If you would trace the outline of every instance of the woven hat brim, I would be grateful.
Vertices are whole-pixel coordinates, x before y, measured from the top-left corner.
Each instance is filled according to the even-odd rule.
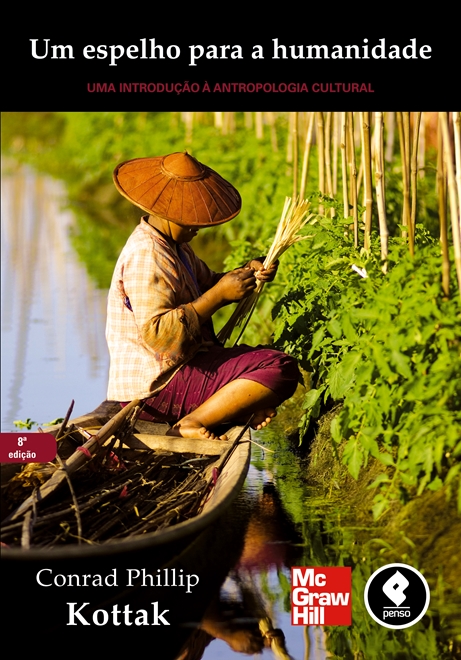
[[[235,187],[210,168],[195,161],[202,168],[197,176],[181,177],[169,174],[162,166],[165,156],[159,157],[135,159],[121,163],[115,168],[113,176],[115,185],[118,191],[131,202],[146,212],[173,222],[181,226],[194,226],[201,227],[222,224],[234,218],[241,211],[241,197]]]

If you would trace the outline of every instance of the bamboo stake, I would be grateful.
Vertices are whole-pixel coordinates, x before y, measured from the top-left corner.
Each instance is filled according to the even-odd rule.
[[[338,152],[339,148],[340,120],[340,113],[333,113],[333,196],[336,196],[337,191],[338,177]]]
[[[298,112],[293,112],[293,127],[292,131],[293,149],[293,187],[292,196],[294,200],[297,196],[298,182]]]
[[[67,477],[87,462],[101,445],[118,429],[131,413],[135,407],[139,406],[141,400],[137,399],[131,402],[119,412],[101,428],[99,432],[73,453],[65,463],[65,469],[60,469],[56,470],[48,481],[39,488],[36,497],[32,496],[28,498],[11,514],[3,522],[5,523],[16,519],[32,507],[35,500],[40,501],[44,499],[56,490]]]
[[[383,113],[378,111],[375,115],[375,175],[376,195],[380,233],[381,251],[381,258],[383,262],[383,272],[387,272],[388,240],[388,232],[385,207],[384,194],[384,177],[383,138]]]
[[[318,156],[319,178],[319,189],[321,194],[323,195],[325,191],[325,149],[324,126],[323,112],[316,112],[317,120],[317,140]],[[324,208],[320,203],[318,211],[320,215],[324,215]]]
[[[393,157],[394,144],[395,134],[395,117],[396,113],[392,112],[388,112],[386,115],[386,122],[387,134],[386,143],[385,158],[385,162],[391,162]]]
[[[309,118],[304,149],[303,164],[302,169],[300,189],[300,199],[304,199],[305,195],[305,190],[307,178],[309,161],[310,150],[312,142],[312,138],[314,122],[314,112],[310,112]]]
[[[256,112],[255,115],[255,122],[256,138],[260,141],[263,137],[263,113],[261,112]]]
[[[417,196],[418,163],[418,151],[419,135],[421,119],[421,111],[414,114],[413,139],[411,158],[411,200],[410,235],[410,240],[413,246],[413,252],[414,250],[414,243],[416,228]]]
[[[453,160],[448,122],[448,113],[442,111],[439,115],[441,123],[443,139],[444,156],[448,177],[448,186],[450,205],[450,210],[452,231],[455,259],[455,264],[457,276],[459,292],[461,297],[461,232],[459,210],[456,191],[456,184]]]
[[[331,127],[332,115],[331,111],[326,113],[325,132],[325,164],[326,186],[326,191],[329,197],[333,197],[333,185],[332,181],[331,160]],[[332,216],[334,215],[334,208],[331,208]]]
[[[362,112],[362,119],[363,164],[364,174],[364,188],[365,210],[365,227],[364,246],[366,250],[370,249],[370,244],[372,225],[373,201],[372,176],[371,142],[370,135],[371,112]]]
[[[351,191],[351,202],[353,209],[354,231],[354,246],[358,248],[358,219],[357,196],[357,172],[355,158],[354,122],[353,117],[353,113],[349,111],[348,116],[349,156],[349,166]]]
[[[186,145],[191,145],[192,141],[193,134],[194,114],[193,112],[186,112],[185,115],[185,124],[186,128],[185,135],[185,139]]]
[[[273,152],[278,152],[278,146],[276,126],[275,116],[273,112],[267,112],[266,114],[268,123],[270,128],[271,145]]]
[[[418,178],[425,178],[425,168],[426,146],[426,113],[422,112],[421,114],[421,118],[419,134],[418,153]]]
[[[454,139],[455,147],[455,155],[456,177],[458,197],[458,204],[461,205],[461,112],[454,112],[453,115]]]
[[[445,296],[449,297],[450,285],[450,267],[447,226],[447,205],[446,174],[443,153],[443,144],[441,123],[439,120],[438,125],[438,132],[437,136],[438,142],[437,167],[437,188],[440,230],[440,237],[442,252],[442,286]]]
[[[410,220],[410,199],[409,182],[407,174],[407,162],[408,154],[406,151],[406,147],[405,124],[403,116],[405,113],[397,112],[397,120],[401,155],[403,190],[403,211],[402,224],[404,227],[408,227]],[[407,230],[402,230],[402,237],[407,238],[408,235]],[[410,247],[410,253],[411,251],[411,245]]]
[[[341,115],[341,151],[342,177],[343,199],[343,209],[344,219],[350,216],[349,209],[348,193],[347,178],[347,161],[346,154],[347,132],[347,113],[343,112]]]

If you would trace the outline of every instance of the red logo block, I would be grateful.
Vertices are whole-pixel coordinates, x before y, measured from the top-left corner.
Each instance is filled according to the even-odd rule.
[[[292,567],[292,587],[291,591],[292,609],[292,625],[310,625],[349,626],[352,622],[352,605],[351,600],[352,580],[350,567]]]

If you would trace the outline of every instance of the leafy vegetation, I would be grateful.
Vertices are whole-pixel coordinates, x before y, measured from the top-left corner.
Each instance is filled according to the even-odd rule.
[[[415,257],[411,258],[402,239],[391,239],[387,273],[383,273],[382,264],[373,251],[355,250],[346,220],[319,217],[312,240],[302,242],[293,251],[286,291],[274,308],[276,345],[295,356],[310,375],[311,385],[303,400],[304,413],[300,422],[302,437],[312,419],[339,403],[341,408],[331,425],[331,434],[342,460],[356,479],[371,455],[383,464],[383,472],[372,486],[378,488],[373,512],[377,518],[396,497],[405,500],[427,488],[436,490],[444,485],[459,484],[461,445],[461,413],[460,308],[458,296],[448,299],[443,294],[440,279],[440,245],[420,228]]]

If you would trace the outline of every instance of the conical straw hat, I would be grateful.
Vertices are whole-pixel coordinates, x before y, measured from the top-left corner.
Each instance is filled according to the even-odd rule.
[[[121,163],[115,168],[113,176],[115,185],[119,192],[130,201],[148,213],[173,222],[181,226],[205,226],[221,224],[232,219],[241,211],[241,198],[237,190],[216,172],[198,161],[186,152],[178,152],[164,156],[148,158],[139,158]]]

